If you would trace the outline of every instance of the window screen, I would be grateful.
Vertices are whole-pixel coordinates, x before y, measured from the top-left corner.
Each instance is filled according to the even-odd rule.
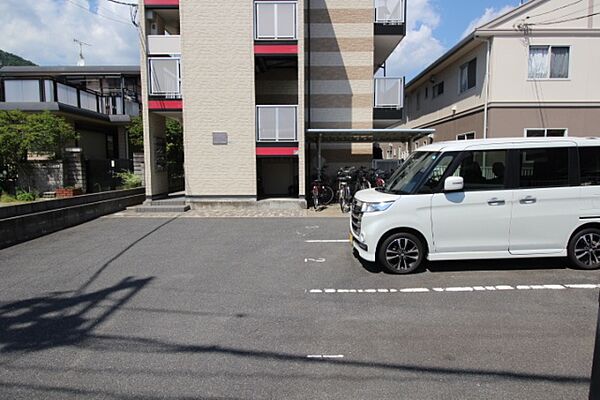
[[[568,186],[569,182],[568,175],[568,148],[539,148],[537,149],[525,149],[520,151],[520,177],[519,188],[538,188],[551,187]]]
[[[600,185],[600,147],[583,147],[579,149],[579,157],[581,185],[584,186]]]
[[[39,81],[35,80],[8,80],[4,82],[6,102],[40,102],[40,90]]]

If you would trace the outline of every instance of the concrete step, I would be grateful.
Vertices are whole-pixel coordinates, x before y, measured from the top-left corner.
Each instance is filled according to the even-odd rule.
[[[150,205],[153,206],[185,206],[187,201],[183,200],[153,200],[147,203]]]
[[[190,210],[190,205],[154,205],[150,204],[148,205],[143,205],[135,207],[135,211],[139,213],[181,213],[186,212]]]

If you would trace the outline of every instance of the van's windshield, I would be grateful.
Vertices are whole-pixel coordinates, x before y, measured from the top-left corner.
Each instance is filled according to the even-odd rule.
[[[424,176],[438,159],[441,153],[437,152],[433,152],[417,151],[412,154],[392,176],[388,181],[383,190],[385,193],[396,194],[411,194]]]

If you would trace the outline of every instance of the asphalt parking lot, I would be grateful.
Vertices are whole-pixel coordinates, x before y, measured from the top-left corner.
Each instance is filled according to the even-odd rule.
[[[13,399],[492,399],[587,399],[598,305],[599,273],[568,269],[566,260],[542,260],[434,263],[424,273],[396,277],[354,258],[348,241],[347,219],[334,218],[125,218],[110,216],[0,251],[0,398]]]

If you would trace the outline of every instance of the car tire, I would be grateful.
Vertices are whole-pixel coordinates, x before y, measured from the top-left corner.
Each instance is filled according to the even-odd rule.
[[[386,238],[380,247],[378,254],[379,261],[386,270],[394,274],[409,274],[418,270],[423,266],[425,259],[425,247],[422,240],[413,234],[407,233],[396,233]]]
[[[588,228],[576,233],[571,240],[568,247],[568,255],[572,263],[579,269],[590,270],[600,269],[600,229],[594,228]]]

